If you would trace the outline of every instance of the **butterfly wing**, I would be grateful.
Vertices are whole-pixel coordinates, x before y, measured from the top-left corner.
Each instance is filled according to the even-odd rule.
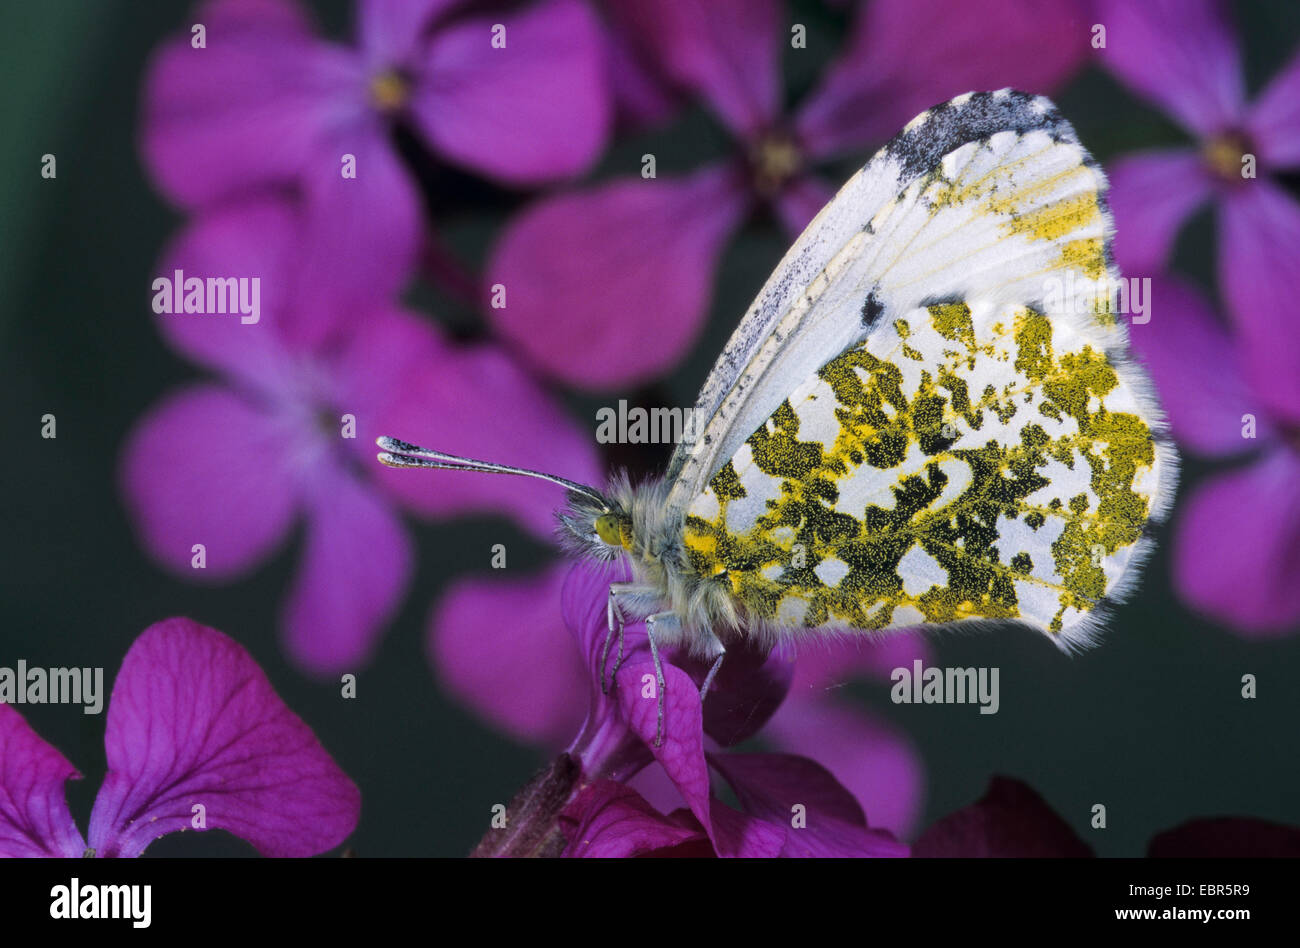
[[[686,551],[696,569],[708,575],[726,570],[738,597],[759,625],[774,628],[887,628],[977,620],[1018,620],[1042,629],[1066,647],[1086,641],[1104,602],[1123,594],[1147,548],[1147,524],[1162,515],[1172,493],[1176,460],[1144,376],[1128,357],[1127,340],[1105,290],[1119,277],[1110,261],[1104,176],[1047,100],[1004,91],[963,96],[918,118],[856,175],[801,236],[734,336],[699,402],[709,421],[696,443],[680,451],[673,488],[686,508]]]

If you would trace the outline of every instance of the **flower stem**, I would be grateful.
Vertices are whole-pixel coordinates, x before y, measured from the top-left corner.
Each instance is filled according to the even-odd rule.
[[[580,763],[568,753],[561,753],[550,766],[538,773],[518,792],[507,807],[503,826],[490,828],[471,853],[471,858],[510,857],[558,857],[567,843],[558,826],[559,814],[577,790],[581,771]]]

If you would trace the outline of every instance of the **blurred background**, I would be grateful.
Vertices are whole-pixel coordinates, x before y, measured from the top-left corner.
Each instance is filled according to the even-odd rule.
[[[146,69],[160,43],[187,30],[195,15],[175,0],[49,0],[0,7],[0,96],[8,130],[0,147],[0,376],[5,436],[0,664],[104,666],[108,683],[134,637],[159,618],[183,614],[228,633],[252,653],[290,707],[308,723],[363,792],[363,817],[348,846],[361,856],[450,856],[466,854],[486,829],[491,806],[507,800],[565,742],[526,739],[450,692],[428,658],[429,613],[454,582],[489,573],[489,546],[506,544],[511,576],[556,562],[555,550],[505,516],[404,517],[417,552],[410,584],[360,674],[356,700],[341,700],[337,679],[305,674],[282,648],[277,619],[302,549],[301,523],[276,552],[228,583],[198,585],[163,567],[146,552],[122,498],[119,470],[127,436],[166,392],[211,375],[178,355],[163,341],[149,312],[150,289],[163,248],[187,217],[161,195],[142,162],[139,141]],[[1117,611],[1102,646],[1070,660],[1029,631],[942,637],[929,646],[932,664],[1001,668],[1001,710],[984,717],[968,706],[892,705],[884,679],[848,677],[836,696],[894,733],[923,775],[901,831],[905,836],[981,796],[992,774],[1027,780],[1101,855],[1140,856],[1151,835],[1195,816],[1232,815],[1299,823],[1300,639],[1294,624],[1253,636],[1191,608],[1173,580],[1170,549],[1185,498],[1225,465],[1187,457],[1178,501],[1137,595]],[[480,273],[504,230],[529,203],[561,189],[640,175],[643,154],[655,154],[660,177],[688,171],[729,152],[732,139],[701,97],[686,95],[665,117],[639,123],[621,117],[587,172],[548,187],[515,187],[461,166],[420,177],[444,249],[464,275]],[[594,440],[596,410],[626,397],[633,405],[690,406],[715,356],[790,241],[776,214],[759,205],[722,246],[698,335],[655,377],[591,390],[557,381],[522,354],[577,430]],[[1052,94],[1091,152],[1106,165],[1134,150],[1186,144],[1187,132],[1083,52]],[[807,26],[807,48],[795,49],[780,35],[783,100],[797,104],[845,46],[858,6],[799,0],[781,9],[786,23]],[[1256,93],[1291,60],[1300,41],[1300,6],[1280,2],[1233,5],[1248,94]],[[74,816],[83,828],[104,770],[103,719],[72,707],[27,706],[20,710],[86,777],[69,788]],[[424,266],[401,290],[406,304],[461,342],[493,342],[517,352],[453,278]],[[1216,302],[1216,222],[1206,204],[1179,231],[1169,267]],[[249,855],[251,848],[223,833],[165,837],[149,856]],[[667,463],[668,445],[602,446],[601,463],[649,473]],[[353,27],[350,1],[307,3],[324,36],[346,43]],[[882,139],[821,164],[824,181],[838,186]],[[1088,827],[1095,802],[1109,810],[1104,832]],[[39,437],[44,413],[57,415],[57,440]],[[44,153],[58,155],[57,179],[39,175]],[[1258,675],[1258,698],[1241,699],[1244,674]],[[1300,581],[1300,563],[1285,558],[1276,569]],[[1280,173],[1277,185],[1297,197],[1296,178]],[[1082,45],[1093,14],[1081,6]]]

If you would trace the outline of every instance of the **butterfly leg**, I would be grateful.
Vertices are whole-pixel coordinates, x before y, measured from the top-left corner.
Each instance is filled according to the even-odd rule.
[[[607,605],[607,621],[608,631],[601,653],[601,685],[602,693],[607,694],[610,680],[616,675],[624,661],[624,633],[626,618],[620,599],[628,600],[656,594],[655,588],[629,583],[610,583]],[[615,632],[618,639],[618,650],[613,670],[606,676],[608,655]]]
[[[661,624],[671,626],[674,632],[680,625],[675,613],[665,612],[649,616],[646,620],[646,632],[655,670],[657,702],[657,717],[655,747],[662,746],[665,699],[665,682],[656,637],[656,627]]]
[[[707,673],[700,691],[701,702],[703,702],[721,666],[726,654],[726,650],[721,641],[715,636],[710,633],[709,654],[713,656],[713,660]]]

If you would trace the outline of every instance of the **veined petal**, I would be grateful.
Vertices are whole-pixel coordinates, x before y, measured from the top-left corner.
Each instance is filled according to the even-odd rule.
[[[65,782],[81,776],[67,759],[32,730],[20,714],[7,704],[0,702],[0,857],[80,857],[84,853],[85,843],[70,814],[65,797]]]
[[[171,618],[147,628],[129,650],[116,680],[109,706],[105,744],[109,770],[92,810],[89,844],[99,856],[137,857],[156,837],[197,826],[200,816],[208,829],[223,829],[244,839],[267,856],[310,856],[335,847],[355,828],[361,802],[358,790],[319,743],[312,731],[277,696],[263,672],[242,647],[221,633],[185,618]]]
[[[908,855],[908,847],[881,831],[869,830],[859,803],[826,769],[808,758],[786,754],[710,754],[709,761],[725,778],[735,792],[746,813],[782,830],[786,839],[780,855],[788,857],[899,857]]]
[[[566,826],[565,834],[569,842],[562,855],[572,858],[625,858],[651,855],[692,842],[707,842],[707,837],[701,832],[675,823],[655,809],[634,790],[622,783],[610,780],[599,780],[586,787],[560,817]]]

